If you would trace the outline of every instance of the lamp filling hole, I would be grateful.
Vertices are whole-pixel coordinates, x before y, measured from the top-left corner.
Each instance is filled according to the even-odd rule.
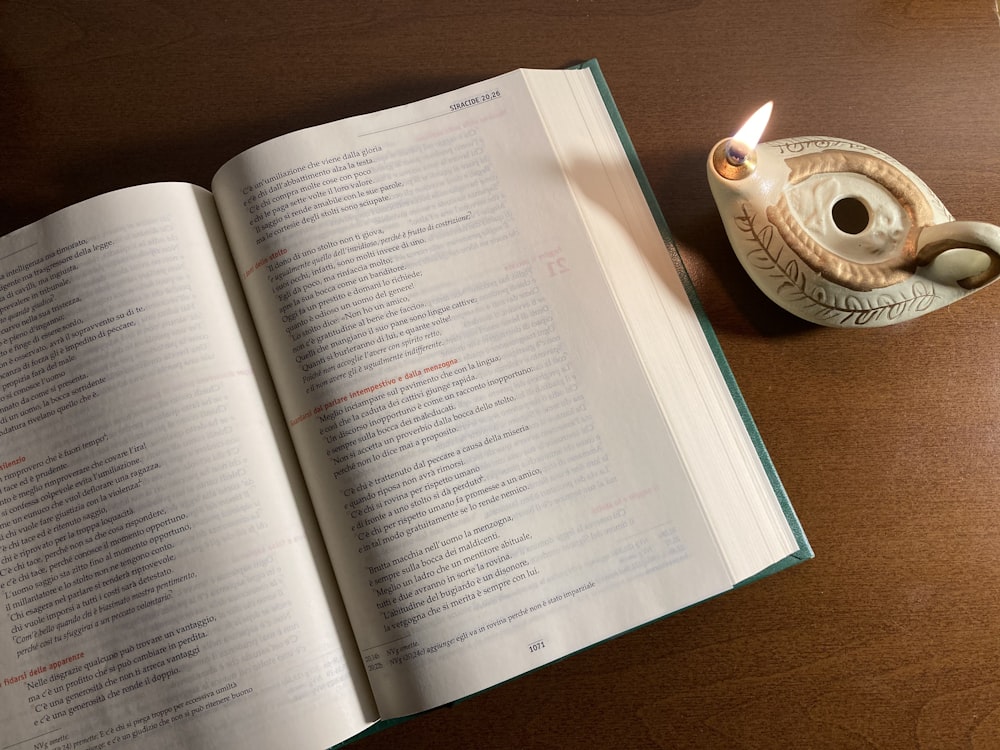
[[[869,226],[870,216],[867,206],[860,200],[854,197],[846,197],[837,201],[832,208],[832,216],[834,223],[842,232],[853,235],[860,234]]]

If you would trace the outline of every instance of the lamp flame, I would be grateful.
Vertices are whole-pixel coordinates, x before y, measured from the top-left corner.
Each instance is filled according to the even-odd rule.
[[[773,109],[773,102],[769,101],[756,111],[729,141],[726,147],[726,159],[734,166],[740,166],[744,164],[759,142],[768,123]]]

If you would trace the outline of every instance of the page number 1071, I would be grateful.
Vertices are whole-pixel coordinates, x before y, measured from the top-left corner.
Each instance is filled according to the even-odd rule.
[[[528,647],[530,652],[537,652],[545,648],[545,644],[544,640],[537,640],[537,641],[530,643]]]

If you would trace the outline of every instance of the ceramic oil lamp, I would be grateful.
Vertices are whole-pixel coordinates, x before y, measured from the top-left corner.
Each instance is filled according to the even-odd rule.
[[[717,144],[707,161],[708,179],[731,244],[745,270],[768,297],[788,311],[817,324],[852,328],[882,326],[910,320],[949,304],[994,281],[1000,274],[1000,227],[985,222],[957,221],[922,180],[892,157],[868,146],[848,140],[820,137],[802,137],[757,144],[770,117],[770,103],[759,110],[736,135]]]

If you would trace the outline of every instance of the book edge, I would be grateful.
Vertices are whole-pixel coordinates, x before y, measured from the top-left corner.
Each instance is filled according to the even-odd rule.
[[[649,208],[703,332],[753,446],[758,456],[798,547],[797,551],[744,580],[737,582],[737,586],[765,577],[797,563],[814,557],[814,553],[760,434],[712,326],[702,305],[663,215],[602,71],[596,57],[568,67],[570,69],[588,69],[593,78]]]

